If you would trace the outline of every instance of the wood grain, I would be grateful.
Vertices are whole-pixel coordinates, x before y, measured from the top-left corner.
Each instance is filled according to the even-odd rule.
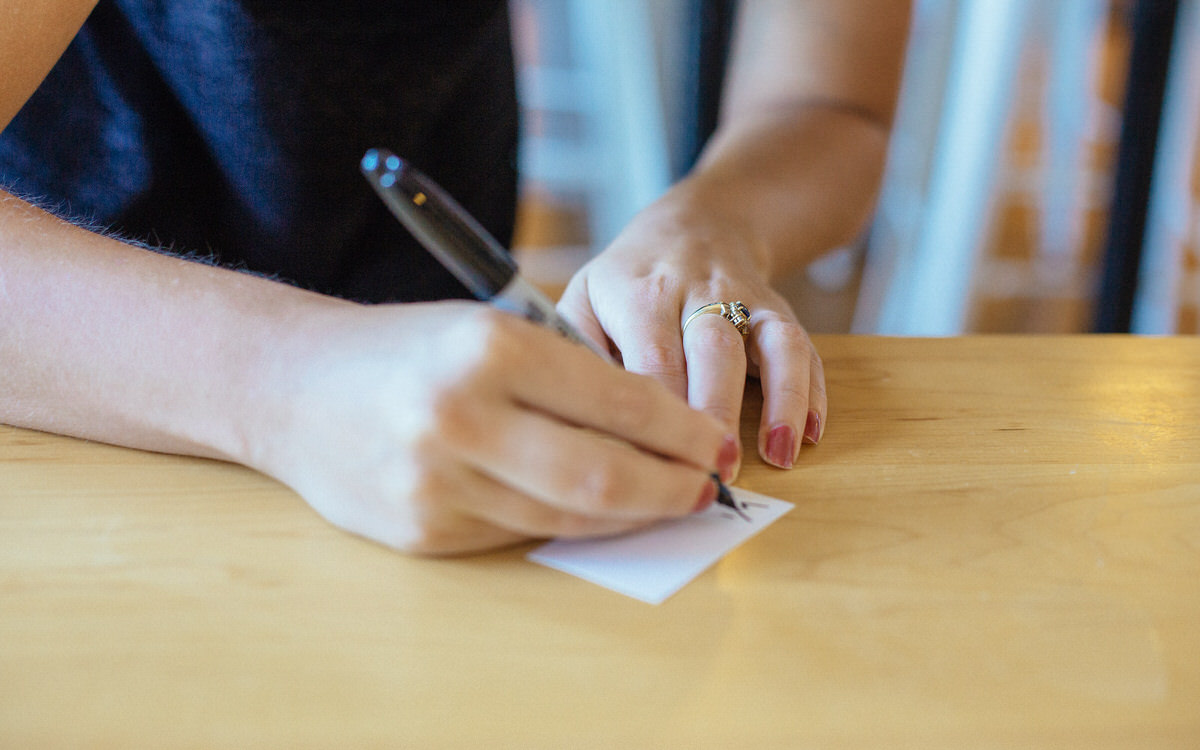
[[[938,340],[826,337],[818,340],[827,365],[832,405],[824,443],[804,450],[797,470],[782,473],[748,457],[739,485],[797,503],[795,510],[657,608],[524,561],[526,547],[470,559],[433,561],[407,558],[330,528],[285,487],[239,466],[138,452],[0,426],[0,747],[631,747],[1194,748],[1200,746],[1200,342],[1190,339],[986,337]],[[744,435],[752,446],[759,401],[750,393]]]

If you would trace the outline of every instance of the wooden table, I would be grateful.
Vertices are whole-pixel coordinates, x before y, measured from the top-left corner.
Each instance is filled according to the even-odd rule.
[[[525,548],[458,561],[409,559],[330,528],[283,486],[241,467],[114,448],[0,427],[0,748],[103,747],[988,748],[1200,748],[1200,340],[1112,338],[974,338],[923,341],[831,336],[819,340],[828,368],[832,406],[826,439],[787,474],[748,460],[740,485],[795,502],[797,508],[658,608],[525,561]],[[752,393],[746,435],[758,410]]]

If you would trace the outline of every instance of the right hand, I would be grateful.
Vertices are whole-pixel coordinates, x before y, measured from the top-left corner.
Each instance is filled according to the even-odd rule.
[[[401,550],[421,554],[452,554],[480,551],[538,537],[577,537],[616,534],[696,511],[716,498],[711,475],[727,431],[717,420],[692,409],[653,380],[604,363],[591,352],[525,320],[472,301],[369,306],[340,305],[308,318],[280,345],[269,377],[270,403],[254,420],[251,454],[245,462],[286,483],[332,524]]]

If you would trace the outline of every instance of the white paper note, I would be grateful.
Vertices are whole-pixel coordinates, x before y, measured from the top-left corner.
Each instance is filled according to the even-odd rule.
[[[558,540],[550,542],[530,552],[527,559],[579,577],[626,595],[653,604],[659,604],[731,551],[793,508],[791,503],[741,489],[731,488],[734,498],[742,505],[749,520],[740,517],[727,507],[715,504],[702,513],[622,536],[590,540]]]

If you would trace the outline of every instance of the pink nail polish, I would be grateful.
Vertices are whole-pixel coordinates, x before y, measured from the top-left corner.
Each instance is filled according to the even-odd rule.
[[[740,456],[740,446],[736,437],[731,435],[726,437],[720,451],[718,458],[718,469],[721,480],[727,482],[731,480]]]
[[[794,464],[796,433],[790,426],[780,425],[773,428],[768,435],[766,445],[766,458],[773,464],[781,468],[790,469]]]
[[[694,512],[700,512],[710,507],[715,501],[718,495],[718,489],[715,482],[709,480],[705,485],[694,508]]]
[[[814,410],[808,411],[804,435],[804,441],[809,444],[816,445],[820,439],[821,435],[821,419],[819,414]]]

